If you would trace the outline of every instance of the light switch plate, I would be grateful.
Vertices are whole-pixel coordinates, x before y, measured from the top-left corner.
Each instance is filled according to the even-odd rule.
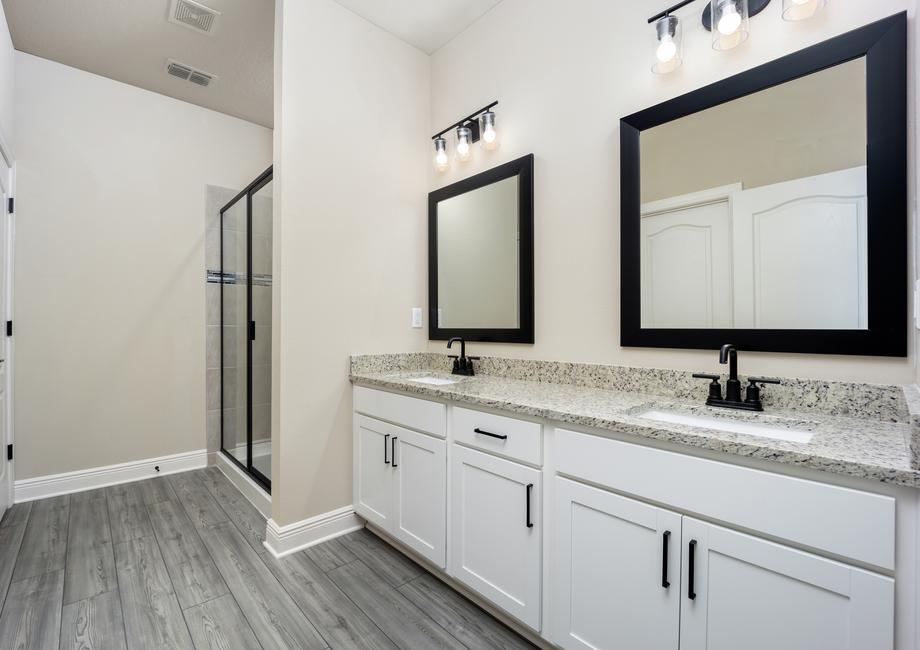
[[[411,324],[412,328],[422,328],[423,324],[422,319],[422,308],[414,307],[411,312]]]

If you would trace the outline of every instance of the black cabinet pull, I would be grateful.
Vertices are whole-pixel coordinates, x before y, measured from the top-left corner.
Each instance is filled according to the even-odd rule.
[[[388,450],[388,446],[390,435],[385,433],[384,440],[384,460],[385,464],[391,464],[387,454]]]
[[[509,437],[507,435],[499,434],[492,433],[478,428],[474,428],[474,432],[478,434],[499,439],[505,440]]]
[[[663,531],[662,552],[662,580],[661,584],[663,588],[668,589],[670,585],[668,578],[669,540],[671,534],[670,531]]]
[[[395,468],[397,467],[396,458],[396,443],[399,438],[394,436],[391,440],[391,455],[392,467]]]
[[[689,543],[688,556],[688,598],[693,601],[696,597],[695,586],[695,554],[697,541],[692,539]]]
[[[531,519],[531,496],[534,485],[531,483],[526,486],[526,527],[532,528],[534,524]]]

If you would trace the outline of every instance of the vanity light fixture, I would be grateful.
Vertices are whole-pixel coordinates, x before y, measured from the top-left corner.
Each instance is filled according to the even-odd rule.
[[[481,141],[483,148],[489,150],[497,148],[498,144],[498,136],[495,126],[495,114],[492,110],[499,102],[495,101],[431,136],[435,146],[434,164],[437,170],[443,172],[447,170],[449,165],[449,157],[447,151],[447,142],[445,135],[455,130],[456,143],[455,148],[456,159],[464,163],[472,158],[472,144]]]
[[[473,133],[471,128],[465,126],[461,126],[456,129],[456,137],[457,141],[456,148],[456,154],[459,161],[464,162],[469,160],[471,156],[472,134]]]
[[[655,19],[655,36],[656,40],[655,61],[652,67],[652,71],[657,74],[667,74],[677,69],[682,63],[682,40],[681,25],[678,17],[669,13]]]
[[[795,21],[804,20],[812,17],[826,5],[826,0],[783,0],[783,9],[782,16],[784,20],[791,21]]]
[[[750,32],[749,21],[748,0],[711,0],[710,7],[710,29],[712,36],[712,47],[716,50],[725,50],[732,49],[747,40]]]
[[[449,158],[447,152],[447,141],[442,137],[438,137],[434,139],[435,151],[434,164],[437,171],[442,172],[446,171],[449,166]]]
[[[487,150],[493,150],[498,148],[499,143],[498,138],[498,134],[495,127],[495,112],[488,110],[480,115],[481,146]]]

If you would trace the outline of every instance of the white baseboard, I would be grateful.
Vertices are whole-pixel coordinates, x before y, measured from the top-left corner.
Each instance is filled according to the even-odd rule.
[[[195,451],[63,473],[14,481],[14,499],[16,503],[76,492],[117,484],[131,482],[158,476],[202,468],[207,465],[207,451],[204,449]]]
[[[267,519],[271,517],[271,496],[264,489],[228,458],[222,451],[214,452],[215,464],[225,476],[262,514]]]
[[[285,526],[278,526],[273,519],[268,519],[266,527],[266,537],[264,545],[275,558],[280,558],[364,527],[364,521],[358,517],[351,505]]]

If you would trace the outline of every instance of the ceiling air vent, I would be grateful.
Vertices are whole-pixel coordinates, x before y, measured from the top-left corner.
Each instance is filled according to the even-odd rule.
[[[168,21],[181,25],[202,33],[211,35],[216,19],[221,13],[192,0],[172,0]]]
[[[207,87],[213,79],[213,76],[207,73],[202,72],[198,71],[193,71],[189,77],[189,81],[198,85]]]
[[[207,87],[213,81],[217,79],[217,76],[171,59],[167,59],[165,69],[166,73],[172,76],[188,81],[197,85]]]
[[[181,64],[171,61],[167,61],[166,72],[171,75],[186,80],[188,80],[192,73],[192,69]]]

